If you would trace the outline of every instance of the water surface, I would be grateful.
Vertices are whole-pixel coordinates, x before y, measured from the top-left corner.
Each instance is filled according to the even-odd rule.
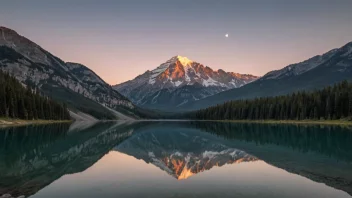
[[[35,198],[102,197],[245,197],[335,197],[352,197],[352,130],[346,127],[330,126],[308,126],[230,123],[220,122],[135,122],[115,123],[109,122],[92,124],[83,123],[30,126],[0,129],[0,196],[8,193],[15,197],[22,195]]]

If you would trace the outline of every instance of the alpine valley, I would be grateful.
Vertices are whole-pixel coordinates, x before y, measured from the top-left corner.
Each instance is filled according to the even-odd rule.
[[[196,101],[229,89],[238,88],[258,79],[258,77],[253,75],[228,72],[220,69],[215,71],[209,67],[181,56],[175,56],[151,71],[149,70],[132,80],[113,86],[113,88],[128,98],[137,105],[147,108],[167,111],[184,105],[188,103]]]

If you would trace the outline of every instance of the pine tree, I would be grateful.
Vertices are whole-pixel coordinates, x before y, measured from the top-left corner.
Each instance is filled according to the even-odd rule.
[[[70,116],[66,106],[58,103],[50,99],[42,97],[37,91],[33,91],[30,86],[23,87],[23,85],[14,78],[0,70],[0,117],[4,117],[26,119],[70,119]]]
[[[349,100],[348,107],[349,111],[348,116],[350,116],[351,118],[352,114],[352,91],[349,91]]]
[[[5,86],[0,86],[0,117],[5,117],[6,115],[6,108],[7,104],[6,101],[6,97]],[[4,82],[0,81],[1,84],[4,85]]]

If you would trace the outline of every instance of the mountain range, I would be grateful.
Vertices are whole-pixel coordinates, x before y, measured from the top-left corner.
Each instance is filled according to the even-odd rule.
[[[80,120],[113,119],[158,118],[163,117],[163,112],[178,112],[195,110],[223,103],[232,100],[282,95],[303,90],[315,90],[345,80],[352,80],[352,42],[348,43],[340,48],[331,50],[324,54],[315,56],[302,62],[289,65],[279,70],[271,71],[261,77],[248,74],[241,74],[230,72],[226,72],[222,69],[216,70],[182,56],[174,56],[151,71],[147,71],[132,80],[112,86],[107,83],[88,67],[78,63],[65,62],[30,40],[20,35],[15,31],[5,27],[0,27],[0,69],[14,76],[25,85],[29,86],[45,95],[68,105],[72,118]]]
[[[182,105],[177,108],[174,108],[175,111],[185,111],[201,109],[228,101],[242,99],[249,99],[259,97],[274,96],[283,95],[304,90],[306,91],[319,89],[346,80],[352,80],[352,42],[350,42],[340,48],[331,50],[322,55],[318,55],[299,63],[289,65],[279,70],[271,71],[264,75],[264,76],[253,82],[236,89],[231,89],[203,99]]]
[[[113,119],[125,117],[116,111],[117,110],[133,114],[135,107],[133,103],[116,91],[89,68],[83,65],[75,63],[67,63],[58,58],[28,39],[20,35],[13,30],[4,27],[0,27],[0,69],[14,76],[22,83],[39,89],[43,94],[61,102],[65,102],[69,107],[71,111],[71,115],[77,119]]]
[[[151,71],[149,70],[132,80],[113,86],[113,88],[128,98],[137,105],[148,108],[163,110],[167,110],[171,107],[177,107],[193,101],[196,101],[229,89],[241,87],[259,78],[253,75],[228,72],[220,69],[216,71],[209,67],[197,62],[192,61],[186,57],[180,56],[175,56]]]
[[[346,80],[352,80],[352,41],[339,48],[331,50],[321,55],[315,56],[302,62],[289,65],[279,70],[271,71],[261,77],[245,74],[240,74],[219,70],[215,71],[208,67],[181,56],[176,56],[167,61],[152,71],[148,71],[132,80],[114,86],[112,87],[118,91],[136,104],[143,107],[175,112],[195,110],[205,108],[226,102],[231,100],[246,99],[261,97],[283,95],[303,90],[307,91],[319,89]]]

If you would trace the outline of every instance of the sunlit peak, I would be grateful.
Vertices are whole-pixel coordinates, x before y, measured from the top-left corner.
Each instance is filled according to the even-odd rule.
[[[181,64],[185,66],[193,63],[194,62],[186,57],[182,57],[184,56],[177,55],[176,58],[178,59]]]

